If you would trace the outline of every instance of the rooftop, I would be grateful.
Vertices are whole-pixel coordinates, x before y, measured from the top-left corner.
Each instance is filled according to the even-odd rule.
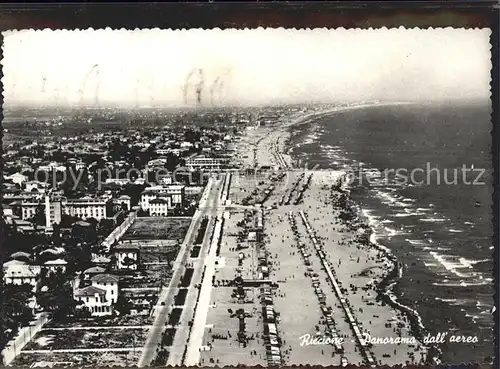
[[[119,280],[119,278],[117,276],[109,274],[100,274],[93,276],[91,279],[91,281],[100,283],[105,282],[113,282],[117,283]]]
[[[89,287],[82,288],[75,292],[75,296],[94,296],[97,294],[101,295],[105,295],[106,293],[106,291],[100,288],[93,286],[87,286]]]
[[[50,260],[45,262],[44,265],[65,265],[68,263],[63,259],[57,259],[55,260]]]
[[[95,267],[88,268],[88,269],[84,271],[84,274],[97,274],[104,273],[105,271],[105,269],[101,267],[97,266],[93,266]]]

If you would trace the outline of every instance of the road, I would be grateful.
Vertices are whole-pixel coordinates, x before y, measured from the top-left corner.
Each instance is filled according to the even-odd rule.
[[[163,288],[160,294],[156,308],[155,315],[155,320],[150,330],[141,356],[138,362],[138,367],[150,366],[155,357],[168,319],[168,315],[173,305],[178,286],[185,271],[185,264],[189,260],[191,249],[201,222],[204,216],[208,215],[218,207],[219,194],[221,189],[221,180],[210,178],[200,201],[199,207],[193,217],[189,228],[174,264],[172,278],[168,286]]]
[[[197,331],[194,325],[191,331],[188,324],[191,321],[195,323],[200,319],[198,317],[200,308],[202,308],[201,299],[204,295],[207,278],[208,265],[209,253],[213,248],[213,242],[214,228],[218,222],[217,217],[222,215],[223,208],[220,205],[224,203],[225,197],[221,195],[224,191],[224,181],[219,179],[213,186],[210,198],[201,205],[201,210],[210,217],[205,236],[203,240],[199,256],[196,260],[192,260],[194,272],[190,286],[198,285],[202,286],[202,290],[200,294],[200,303],[197,305],[198,289],[190,289],[183,310],[181,318],[180,326],[177,330],[173,343],[169,350],[168,366],[183,365],[184,355],[188,341],[190,341],[190,335]],[[211,275],[210,277],[210,287],[211,285]]]

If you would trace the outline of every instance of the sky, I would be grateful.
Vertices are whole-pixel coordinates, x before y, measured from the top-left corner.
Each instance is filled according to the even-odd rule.
[[[410,101],[460,99],[488,99],[491,63],[490,56],[489,29],[382,29],[372,30],[320,29],[308,30],[264,29],[250,30],[112,30],[40,31],[28,30],[4,32],[3,61],[4,106],[23,104],[66,105],[101,105],[108,104],[144,106],[211,106],[314,102],[385,100]]]

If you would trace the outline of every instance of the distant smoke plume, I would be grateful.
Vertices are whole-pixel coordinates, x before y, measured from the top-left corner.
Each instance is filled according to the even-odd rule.
[[[96,84],[94,93],[94,97],[95,101],[94,101],[96,106],[99,105],[100,101],[99,98],[100,80],[99,71],[99,67],[97,66],[95,74],[96,80]]]
[[[214,105],[214,94],[217,89],[219,86],[220,81],[220,77],[218,76],[214,81],[211,86],[210,89],[210,91],[211,105]]]
[[[213,106],[216,102],[220,102],[223,96],[225,80],[226,80],[230,72],[230,68],[225,68],[222,73],[218,75],[211,85],[210,90],[211,103]]]
[[[199,68],[198,73],[199,80],[198,83],[196,85],[196,98],[197,104],[201,104],[202,102],[202,96],[204,84],[204,79],[203,70]]]
[[[98,64],[94,64],[89,70],[85,76],[82,82],[82,84],[78,92],[79,92],[80,98],[80,102],[84,101],[83,100],[84,94],[88,80],[91,74],[95,72],[96,73],[97,81],[99,80],[99,75]]]
[[[188,74],[185,80],[185,82],[183,88],[182,87],[183,93],[183,99],[185,104],[187,104],[188,101],[187,101],[189,85],[190,80],[194,73],[195,73],[196,69],[192,69]]]

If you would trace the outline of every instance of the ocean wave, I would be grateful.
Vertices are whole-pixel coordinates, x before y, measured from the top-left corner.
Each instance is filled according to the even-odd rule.
[[[413,215],[415,214],[407,213],[396,213],[394,214],[390,214],[391,217],[408,217]]]
[[[467,259],[463,257],[461,257],[460,256],[459,261],[464,267],[470,268],[474,268],[472,266],[479,263],[490,262],[493,260],[489,259],[477,260]]]
[[[410,243],[410,244],[419,246],[427,244],[426,243],[426,242],[422,240],[414,240],[410,239],[406,239],[404,240]]]
[[[462,280],[463,281],[457,282],[435,282],[431,283],[435,286],[452,287],[462,287],[477,286],[481,286],[489,284],[491,284],[491,282],[483,281],[477,282],[479,281],[473,282],[466,282]]]
[[[450,251],[451,249],[452,248],[443,247],[427,246],[422,249],[425,251],[432,250],[437,251],[435,250],[440,251]]]
[[[447,260],[451,258],[454,259],[455,257],[447,255],[443,255],[438,253],[434,251],[430,251],[429,254],[436,260],[449,272],[460,278],[465,278],[470,276],[459,271],[456,269],[464,269],[462,268],[472,269],[472,263],[466,263],[467,259],[463,258],[459,258],[459,263]]]
[[[418,220],[421,220],[419,221],[432,223],[437,222],[445,222],[449,220],[445,218],[439,218],[433,217],[431,218],[422,218]]]
[[[469,306],[473,301],[474,300],[468,299],[448,298],[435,297],[435,300],[444,302],[454,306]]]

